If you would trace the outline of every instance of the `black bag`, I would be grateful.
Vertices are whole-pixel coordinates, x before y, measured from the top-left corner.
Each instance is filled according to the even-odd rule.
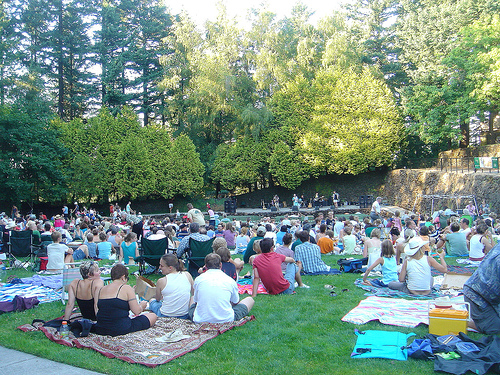
[[[360,273],[364,272],[362,271],[363,265],[367,265],[368,258],[356,259],[351,259],[349,260],[345,258],[337,260],[337,263],[339,266],[341,272],[354,273]]]

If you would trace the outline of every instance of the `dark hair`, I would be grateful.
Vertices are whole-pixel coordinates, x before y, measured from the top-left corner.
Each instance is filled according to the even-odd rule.
[[[280,229],[281,232],[286,232],[288,231],[288,227],[286,225],[282,225]]]
[[[267,230],[268,232],[272,231],[272,225],[268,223],[268,224],[265,225],[266,232]]]
[[[120,279],[122,276],[126,276],[128,280],[128,278],[129,272],[126,266],[120,263],[117,263],[112,267],[110,275],[112,281]]]
[[[262,253],[269,253],[274,245],[273,239],[271,238],[265,238],[260,241],[260,246]]]
[[[429,234],[429,230],[427,226],[421,226],[419,232],[420,235],[425,236]]]
[[[179,272],[184,271],[186,270],[184,266],[184,262],[182,260],[178,259],[176,255],[172,254],[164,254],[161,258],[165,264],[165,265],[173,267]]]
[[[487,229],[488,231],[488,226],[485,224],[481,224],[476,227],[476,231],[478,234],[482,234],[486,233]]]
[[[189,227],[190,233],[195,233],[199,232],[200,226],[198,223],[194,222],[192,223],[191,223]]]
[[[215,250],[215,253],[219,255],[221,259],[222,262],[228,262],[231,258],[231,254],[228,248],[224,246],[221,246]]]
[[[306,230],[302,230],[304,231],[300,231],[297,235],[297,238],[303,242],[308,242],[310,239],[309,232]]]
[[[48,222],[47,221],[44,225],[45,232],[46,231],[50,231],[51,227],[51,224]]]
[[[283,239],[282,240],[284,245],[288,245],[292,243],[293,238],[292,234],[288,233],[286,233],[283,237]]]
[[[458,223],[455,222],[451,224],[450,228],[452,232],[458,232],[460,229],[460,227]]]
[[[221,258],[218,254],[214,253],[209,253],[205,258],[205,265],[207,269],[220,269],[221,265]]]
[[[101,242],[105,242],[107,238],[106,239],[106,234],[104,232],[100,232],[99,234],[99,238]]]
[[[399,236],[400,235],[400,231],[397,227],[393,226],[390,231],[390,234],[393,235]]]
[[[344,229],[343,229],[345,234],[350,235],[351,235],[352,231],[350,227],[344,227]]]
[[[469,219],[465,218],[462,218],[462,222],[468,225],[469,225]]]
[[[320,233],[325,233],[327,228],[327,225],[325,224],[321,224],[319,229]]]

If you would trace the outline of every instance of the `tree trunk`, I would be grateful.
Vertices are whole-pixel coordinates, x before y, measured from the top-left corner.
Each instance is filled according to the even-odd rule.
[[[459,148],[464,148],[468,147],[469,143],[469,124],[465,122],[461,122],[460,125],[461,137],[459,145]]]
[[[498,115],[498,110],[490,110],[488,121],[488,132],[486,138],[486,144],[495,144],[494,127],[494,122],[495,120]]]

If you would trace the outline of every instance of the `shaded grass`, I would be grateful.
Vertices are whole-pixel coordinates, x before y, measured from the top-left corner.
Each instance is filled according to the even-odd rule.
[[[197,373],[202,374],[291,374],[295,373],[310,374],[342,373],[347,374],[428,374],[433,373],[433,362],[409,359],[405,362],[377,359],[354,359],[349,357],[356,341],[355,328],[362,330],[371,329],[409,333],[414,332],[420,337],[428,333],[428,326],[419,326],[414,329],[385,325],[375,321],[359,326],[340,321],[343,316],[365,298],[363,290],[354,286],[353,282],[360,275],[352,274],[321,276],[304,276],[303,280],[311,289],[298,289],[296,294],[285,296],[258,295],[252,313],[257,318],[241,327],[237,327],[204,344],[201,348],[154,369],[139,365],[129,364],[117,359],[109,359],[92,350],[69,348],[51,342],[40,332],[23,333],[15,328],[36,319],[50,320],[63,314],[64,307],[61,302],[44,304],[27,311],[0,315],[0,344],[6,347],[23,351],[45,358],[108,374],[163,374],[167,371],[173,374]],[[338,297],[331,297],[324,284],[337,285]],[[337,256],[323,256],[326,263],[336,267]],[[24,278],[24,270],[15,274]],[[151,279],[156,281],[159,276],[152,274]],[[250,268],[247,264],[242,272],[247,272]],[[479,338],[480,334],[470,334],[474,338]],[[348,288],[349,292],[341,293],[343,288]],[[131,283],[136,282],[132,276]]]

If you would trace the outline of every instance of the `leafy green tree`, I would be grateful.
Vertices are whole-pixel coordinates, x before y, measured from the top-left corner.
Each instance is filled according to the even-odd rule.
[[[305,180],[310,177],[309,171],[302,158],[297,152],[284,142],[282,141],[275,145],[269,158],[269,169],[274,179],[279,185],[289,189],[295,189]]]
[[[0,162],[0,172],[2,183],[2,188],[0,192],[0,201],[7,202],[34,201],[57,201],[62,199],[66,193],[65,186],[65,177],[62,173],[61,159],[67,152],[57,138],[57,132],[49,127],[49,113],[44,106],[44,102],[24,106],[22,102],[14,105],[4,105],[0,107]]]
[[[398,151],[402,136],[402,127],[392,94],[383,81],[375,76],[369,69],[365,69],[359,74],[352,69],[348,71],[332,70],[320,71],[311,88],[304,87],[304,96],[310,99],[307,106],[292,102],[294,97],[302,99],[298,94],[290,97],[292,105],[287,106],[289,115],[286,116],[287,111],[283,111],[279,118],[296,118],[297,113],[304,112],[303,121],[295,121],[299,124],[295,146],[295,152],[302,155],[311,173],[339,173],[358,174],[374,168],[392,164]]]

